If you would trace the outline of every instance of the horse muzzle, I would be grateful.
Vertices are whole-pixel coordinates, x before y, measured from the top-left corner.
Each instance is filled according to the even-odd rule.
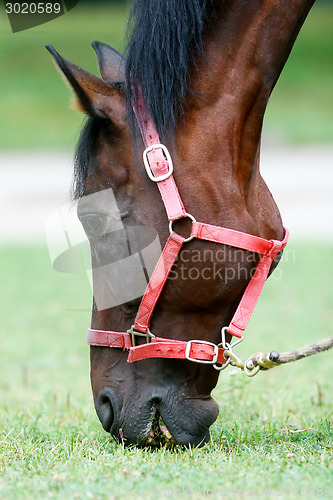
[[[136,395],[128,396],[122,403],[114,390],[110,388],[104,388],[95,399],[95,409],[104,429],[112,435],[116,440],[120,441],[126,445],[153,446],[158,446],[162,444],[175,444],[187,446],[202,446],[210,440],[209,428],[216,419],[219,411],[217,404],[212,397],[204,398],[180,398],[176,388],[171,389],[151,390],[147,399],[147,391],[137,399]]]

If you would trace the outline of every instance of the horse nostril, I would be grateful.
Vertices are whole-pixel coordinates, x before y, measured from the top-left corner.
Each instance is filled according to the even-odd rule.
[[[97,412],[100,419],[105,430],[109,431],[113,423],[114,418],[114,414],[112,404],[109,398],[105,395],[103,395],[99,400],[99,404]]]
[[[101,391],[99,396],[95,400],[95,407],[99,420],[100,420],[105,431],[110,432],[116,416],[118,412],[119,401],[115,393],[110,388],[106,388]]]

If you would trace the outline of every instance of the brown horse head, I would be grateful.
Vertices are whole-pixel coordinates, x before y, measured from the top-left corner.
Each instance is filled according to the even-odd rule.
[[[135,21],[126,61],[112,47],[94,42],[102,78],[97,77],[66,60],[49,48],[75,93],[80,109],[88,114],[88,120],[82,132],[76,156],[76,197],[80,198],[78,212],[91,246],[94,284],[92,329],[126,331],[132,325],[149,276],[158,256],[152,249],[161,249],[168,236],[168,221],[157,187],[148,177],[140,161],[143,148],[130,104],[135,98],[139,81],[145,103],[164,142],[170,147],[174,165],[174,177],[187,210],[198,220],[268,239],[283,240],[283,228],[279,212],[271,195],[259,172],[259,149],[263,116],[268,99],[312,2],[292,2],[291,6],[279,1],[233,2],[181,0],[174,12],[170,2],[159,0],[149,9],[145,2],[134,1]],[[128,443],[145,444],[154,431],[152,424],[154,417],[161,417],[176,443],[199,445],[209,440],[209,428],[218,416],[218,406],[210,395],[220,373],[211,366],[185,360],[149,359],[127,363],[128,353],[121,349],[93,346],[91,350],[91,381],[96,411],[105,430]],[[154,311],[150,329],[155,335],[176,340],[198,339],[220,344],[222,327],[228,324],[258,262],[258,255],[245,250],[195,239],[184,246],[171,272]],[[188,236],[188,219],[175,223],[176,232]]]

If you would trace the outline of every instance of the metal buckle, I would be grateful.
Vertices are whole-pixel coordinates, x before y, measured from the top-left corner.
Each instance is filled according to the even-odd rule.
[[[227,356],[226,363],[221,365],[218,365],[214,364],[214,368],[219,371],[224,370],[232,361],[232,356],[236,357],[236,356],[233,352],[233,348],[241,342],[242,342],[243,338],[243,337],[240,338],[234,342],[230,344],[231,343],[226,342],[225,337],[227,331],[227,327],[223,327],[221,330],[221,336],[222,342],[217,346],[223,348],[226,353],[227,351]]]
[[[198,363],[205,364],[215,364],[217,360],[219,352],[218,350],[218,346],[215,344],[207,341],[199,340],[189,340],[187,343],[185,352],[185,356],[187,360]],[[214,349],[214,355],[212,360],[200,360],[193,358],[190,357],[190,352],[192,344],[192,343],[203,344],[205,344],[213,347]]]
[[[134,329],[134,325],[133,324],[129,330],[127,330],[127,333],[131,335],[132,347],[134,347],[136,346],[135,341],[135,336],[144,337],[146,338],[146,343],[150,343],[151,339],[152,338],[156,336],[150,332],[149,328],[148,328],[146,333],[142,332],[140,332]]]
[[[149,178],[154,182],[160,182],[167,179],[172,175],[173,171],[173,163],[169,152],[165,145],[158,143],[159,144],[154,144],[146,148],[143,153],[143,160],[145,168]],[[162,149],[168,163],[169,169],[167,173],[156,177],[154,176],[149,164],[148,156],[147,156],[150,151],[156,150],[157,149]]]

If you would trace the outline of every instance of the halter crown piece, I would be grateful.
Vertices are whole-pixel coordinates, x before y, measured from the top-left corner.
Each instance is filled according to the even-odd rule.
[[[213,365],[218,371],[228,363],[223,354],[225,350],[232,346],[224,340],[227,332],[238,339],[233,345],[241,341],[245,329],[260,295],[274,258],[287,244],[289,233],[285,227],[284,240],[268,240],[245,233],[196,221],[194,217],[186,211],[173,177],[173,166],[170,154],[166,147],[162,144],[152,121],[144,107],[142,98],[139,98],[138,110],[133,106],[146,149],[143,154],[143,161],[149,178],[157,184],[168,216],[170,235],[154,270],[140,304],[133,326],[128,331],[123,332],[88,329],[87,341],[88,345],[121,348],[129,351],[127,362],[132,362],[149,358],[186,359],[193,362]],[[200,239],[231,246],[257,253],[261,256],[254,273],[246,288],[235,313],[229,325],[221,330],[222,337],[221,343],[217,345],[207,341],[199,340],[180,341],[154,336],[149,329],[150,322],[154,309],[172,268],[183,246],[194,238]],[[183,218],[189,218],[192,222],[192,229],[189,237],[185,238],[173,230],[173,222]],[[135,346],[135,337],[145,337],[146,343]]]

